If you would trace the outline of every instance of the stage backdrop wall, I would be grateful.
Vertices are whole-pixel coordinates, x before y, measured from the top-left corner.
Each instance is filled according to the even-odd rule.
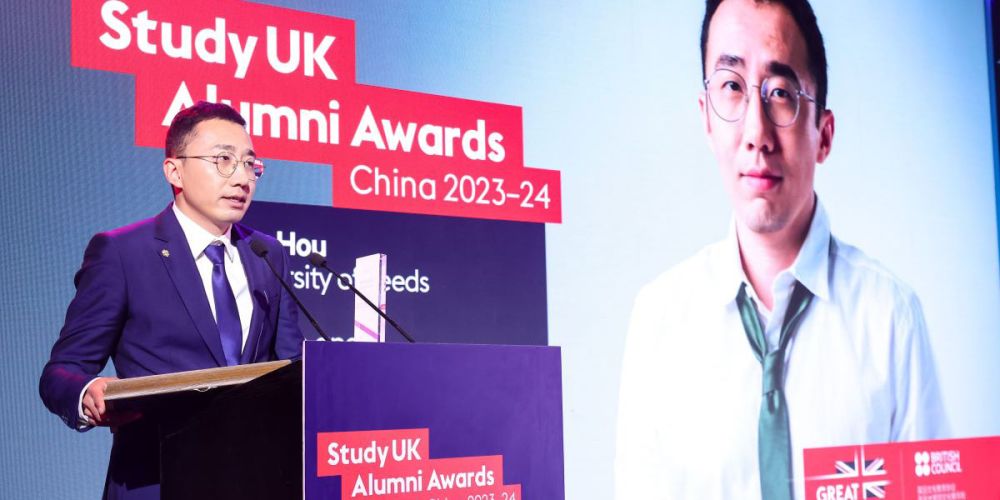
[[[556,3],[383,2],[286,0],[253,4],[229,0],[205,5],[256,26],[253,12],[272,6],[353,21],[354,54],[333,66],[354,88],[317,84],[315,92],[341,95],[345,143],[359,119],[365,99],[384,105],[414,103],[413,113],[425,118],[480,113],[503,125],[508,153],[495,175],[539,175],[553,184],[559,211],[474,210],[450,214],[444,206],[364,205],[365,200],[335,190],[346,185],[329,149],[291,147],[288,141],[254,138],[269,167],[255,198],[311,215],[295,221],[267,219],[274,211],[256,205],[250,218],[272,231],[296,229],[297,236],[326,241],[338,267],[348,268],[355,253],[389,252],[389,274],[429,276],[430,294],[389,292],[390,312],[398,303],[406,328],[431,340],[463,338],[444,335],[447,325],[471,328],[481,314],[490,331],[508,330],[512,337],[465,338],[469,341],[545,342],[563,347],[566,478],[567,499],[610,499],[619,363],[632,297],[641,285],[706,244],[724,237],[730,209],[700,125],[697,99],[701,78],[697,36],[703,8],[698,2]],[[817,169],[817,190],[831,217],[834,233],[879,259],[916,290],[923,303],[954,437],[999,435],[1000,304],[993,138],[983,2],[899,2],[817,1],[815,8],[826,39],[830,65],[830,105],[838,119],[831,159]],[[0,413],[0,496],[15,498],[95,498],[100,494],[111,436],[102,428],[78,436],[45,410],[37,396],[37,379],[73,294],[72,279],[90,235],[156,214],[170,200],[155,139],[162,129],[139,120],[154,114],[164,90],[149,82],[190,80],[197,95],[211,78],[225,79],[219,96],[281,90],[281,86],[244,87],[230,74],[192,65],[129,66],[106,54],[85,54],[72,66],[71,2],[41,1],[9,4],[0,18],[0,59],[5,70],[0,95],[0,196],[3,243],[0,313],[5,323],[0,345],[7,358],[0,368],[6,403]],[[434,169],[418,156],[382,156],[369,147],[366,153],[379,162]],[[439,317],[451,301],[475,304],[476,316]],[[312,98],[310,79],[289,83],[289,99]],[[345,309],[325,319],[342,336],[349,300],[330,306]],[[400,239],[364,228],[372,220],[402,234]],[[420,93],[387,98],[381,88]],[[349,155],[343,160],[349,169],[359,160]],[[474,100],[477,105],[433,96]],[[514,306],[522,317],[506,317]],[[529,292],[518,296],[521,279]]]

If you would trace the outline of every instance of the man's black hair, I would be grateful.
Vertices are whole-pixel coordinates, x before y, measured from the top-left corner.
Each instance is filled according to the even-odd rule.
[[[813,9],[807,0],[753,0],[757,3],[775,4],[783,6],[789,13],[795,22],[804,38],[806,45],[808,64],[808,70],[817,87],[815,96],[818,110],[816,118],[818,124],[821,110],[826,109],[828,83],[827,82],[827,62],[824,42]],[[711,20],[719,6],[725,0],[706,0],[706,9],[702,24],[700,44],[701,45],[703,80],[707,78],[706,69],[706,55],[709,29]]]
[[[200,101],[195,104],[177,113],[168,130],[165,142],[165,154],[167,158],[174,157],[183,153],[192,132],[198,124],[204,121],[214,119],[221,119],[245,126],[247,121],[233,108],[225,104]]]

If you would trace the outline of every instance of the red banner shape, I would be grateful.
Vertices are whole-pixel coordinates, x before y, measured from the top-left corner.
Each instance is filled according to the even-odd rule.
[[[514,485],[504,485],[495,487],[474,489],[462,491],[463,498],[469,500],[519,500],[521,497],[521,487],[518,483]]]
[[[409,462],[396,464],[383,470],[361,470],[342,476],[341,483],[341,499],[379,499],[412,500],[435,498],[443,498],[450,494],[467,494],[473,491],[488,492],[497,492],[504,489],[502,456],[482,456],[476,457],[444,458],[428,460],[421,463]]]
[[[210,3],[194,0],[72,0],[71,55],[73,66],[137,75],[157,76],[175,83],[181,75],[194,74],[252,80],[278,78],[283,82],[300,81],[321,84],[355,82],[355,54],[354,21],[237,0],[220,0]]]
[[[503,456],[497,455],[430,459],[429,454],[429,429],[408,429],[317,433],[317,477],[341,476],[341,499],[374,499],[423,500],[446,498],[450,494],[460,494],[464,497],[486,500],[516,500],[520,498],[520,485],[503,485]]]
[[[392,470],[404,462],[422,462],[429,459],[429,429],[415,429],[317,433],[317,476],[341,476],[371,470]]]
[[[135,75],[135,143],[140,146],[161,147],[170,121],[175,113],[199,100],[229,103],[244,116],[256,150],[264,157],[332,165],[334,207],[535,222],[561,222],[561,187],[559,171],[524,167],[521,107],[356,84],[354,21],[236,0],[207,3],[189,0],[72,0],[72,62],[74,66]],[[386,190],[379,190],[376,171],[393,178],[385,181]],[[369,174],[369,189],[351,180]]]
[[[560,176],[558,171],[527,168],[486,172],[480,170],[450,169],[431,167],[413,167],[392,163],[366,163],[356,160],[334,167],[334,206],[363,209],[443,215],[463,214],[470,217],[536,222],[561,221]]]
[[[936,440],[810,449],[804,449],[805,499],[832,500],[868,498],[903,499],[907,500],[1000,498],[1000,482],[996,475],[997,457],[1000,457],[1000,436],[980,438]]]

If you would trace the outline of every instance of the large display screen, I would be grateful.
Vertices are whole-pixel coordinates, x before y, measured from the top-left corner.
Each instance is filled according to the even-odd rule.
[[[303,252],[321,246],[347,275],[355,257],[380,252],[388,254],[388,275],[399,278],[386,301],[409,331],[427,341],[561,345],[566,498],[612,499],[621,362],[632,304],[641,286],[727,234],[733,210],[698,104],[704,88],[699,38],[705,6],[699,2],[409,2],[76,0],[8,4],[3,15],[0,150],[3,245],[0,311],[4,319],[2,372],[7,403],[1,411],[0,497],[94,498],[101,494],[111,437],[105,428],[76,434],[43,407],[35,388],[74,293],[73,278],[91,235],[156,215],[172,200],[162,172],[163,136],[172,114],[195,100],[226,100],[247,115],[256,151],[268,163],[247,222],[286,241],[297,287],[324,310],[319,316],[337,336],[349,336],[352,303],[345,291],[311,273]],[[995,102],[988,2],[818,1],[812,2],[826,44],[829,72],[827,105],[837,119],[830,155],[815,170],[815,190],[836,237],[865,251],[912,289],[921,303],[950,438],[999,435],[1000,255],[998,251]]]

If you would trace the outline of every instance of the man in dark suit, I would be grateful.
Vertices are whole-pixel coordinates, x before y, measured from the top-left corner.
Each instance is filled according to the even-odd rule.
[[[103,398],[108,382],[115,377],[97,377],[110,357],[119,377],[123,378],[300,357],[303,337],[297,325],[297,308],[263,261],[249,249],[252,241],[262,242],[279,273],[287,273],[287,254],[275,239],[239,224],[250,203],[264,166],[256,157],[242,117],[228,105],[200,102],[176,115],[167,133],[163,173],[173,190],[175,201],[156,217],[94,236],[74,281],[78,290],[67,311],[66,320],[40,379],[40,394],[46,406],[72,428],[83,431],[95,426],[111,426],[115,434],[105,492],[105,498],[159,498],[159,485],[155,419],[107,409]]]

